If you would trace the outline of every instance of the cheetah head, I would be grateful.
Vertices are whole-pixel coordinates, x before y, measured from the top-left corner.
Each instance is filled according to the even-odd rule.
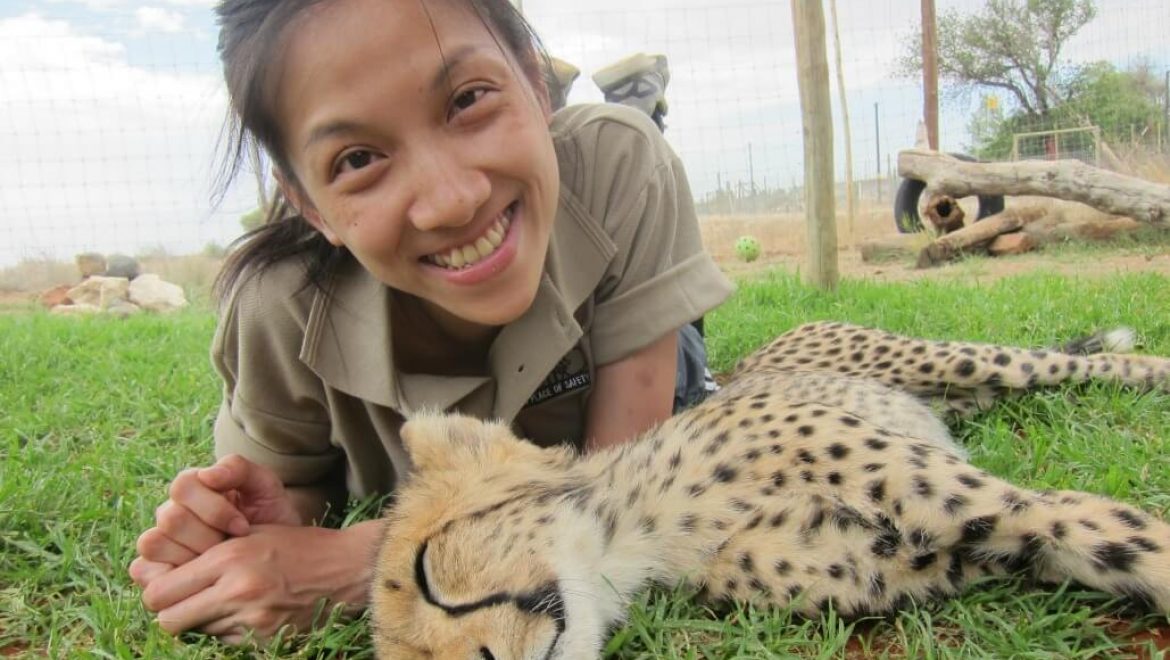
[[[373,635],[379,658],[450,658],[456,660],[564,660],[597,656],[605,625],[596,621],[595,610],[565,578],[565,557],[586,549],[598,537],[578,512],[556,510],[557,494],[572,486],[574,458],[569,449],[543,449],[515,437],[507,426],[455,415],[424,415],[411,418],[401,433],[415,469],[388,512],[385,536],[376,558],[375,577],[370,589]]]

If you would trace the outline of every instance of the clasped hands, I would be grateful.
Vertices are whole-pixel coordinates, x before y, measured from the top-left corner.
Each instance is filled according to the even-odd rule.
[[[172,634],[193,630],[220,637],[226,644],[270,638],[287,625],[299,631],[310,628],[322,597],[331,604],[346,603],[357,609],[364,603],[369,554],[377,537],[366,523],[343,531],[308,525],[290,492],[272,470],[238,456],[226,456],[211,467],[186,469],[171,482],[168,499],[156,510],[155,524],[137,539],[137,556],[129,566],[130,577],[143,589],[143,604],[155,614],[160,628]]]

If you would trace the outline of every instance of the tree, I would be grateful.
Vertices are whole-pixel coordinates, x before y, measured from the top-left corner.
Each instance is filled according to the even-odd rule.
[[[265,222],[265,212],[263,207],[259,207],[240,216],[240,223],[242,228],[246,231],[251,231],[260,227]]]
[[[968,16],[951,9],[940,13],[938,24],[939,78],[953,86],[951,92],[968,92],[977,89],[996,90],[1004,94],[1027,116],[1039,119],[1068,99],[1069,83],[1077,77],[1079,68],[1062,63],[1060,55],[1065,43],[1097,14],[1093,0],[988,0],[982,10]],[[899,72],[907,76],[918,75],[921,70],[921,36],[908,41],[907,50],[898,64]]]
[[[1061,109],[1061,115],[1100,127],[1107,141],[1120,142],[1129,140],[1131,136],[1143,137],[1155,130],[1162,116],[1160,104],[1164,87],[1153,73],[1152,66],[1147,62],[1141,62],[1121,72],[1108,62],[1097,62],[1083,68],[1077,80],[1073,82],[1071,98]]]
[[[1059,105],[1050,109],[1039,127],[1033,117],[1021,110],[1006,114],[993,104],[986,103],[974,115],[969,126],[972,139],[971,151],[981,159],[992,160],[1006,158],[1011,150],[1012,134],[1044,128],[1095,126],[1100,128],[1104,140],[1115,143],[1128,142],[1132,136],[1150,139],[1162,119],[1161,103],[1165,88],[1157,79],[1148,63],[1140,63],[1126,70],[1119,70],[1108,62],[1099,61],[1082,66],[1075,77],[1067,83],[1067,98]]]

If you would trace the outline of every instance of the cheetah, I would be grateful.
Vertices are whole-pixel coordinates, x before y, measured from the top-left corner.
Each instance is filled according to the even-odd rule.
[[[377,553],[371,599],[373,636],[378,657],[553,660],[597,658],[610,628],[622,620],[631,598],[649,584],[689,584],[712,599],[785,607],[808,617],[830,607],[845,616],[886,614],[913,603],[953,596],[981,575],[1022,572],[1044,583],[1071,580],[1170,613],[1170,525],[1129,505],[1081,492],[1035,492],[1011,485],[968,464],[939,416],[969,414],[1003,398],[1035,387],[1104,379],[1143,389],[1170,390],[1170,359],[1102,351],[1125,350],[1126,333],[1112,333],[1050,351],[907,338],[841,323],[818,323],[797,328],[745,359],[723,391],[623,446],[579,457],[567,448],[542,449],[516,438],[507,425],[454,415],[423,414],[410,419],[401,431],[415,470],[386,513],[385,540]]]

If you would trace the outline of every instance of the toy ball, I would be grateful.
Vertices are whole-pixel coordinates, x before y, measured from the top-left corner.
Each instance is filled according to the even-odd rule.
[[[740,236],[735,243],[735,251],[740,260],[747,262],[751,262],[757,259],[761,253],[761,244],[759,240],[752,236]]]

